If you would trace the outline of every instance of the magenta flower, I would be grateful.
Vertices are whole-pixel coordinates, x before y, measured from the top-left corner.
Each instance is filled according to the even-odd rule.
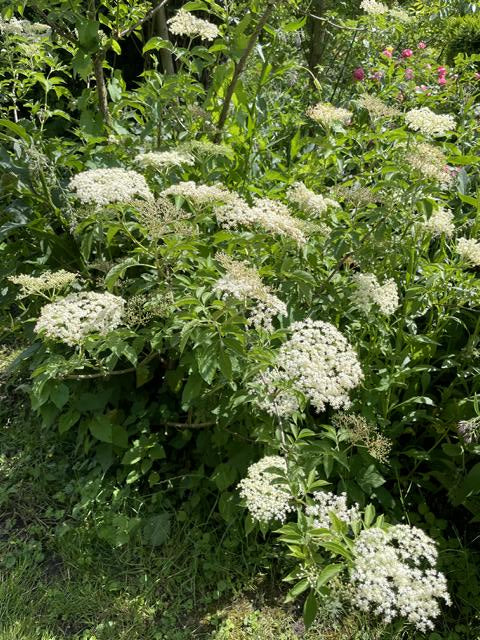
[[[442,67],[438,67],[437,70],[438,75],[441,76],[445,75],[447,73],[447,69],[445,67],[441,66]]]
[[[427,46],[425,42],[424,41],[420,41],[417,46],[418,46],[419,49],[425,49]]]
[[[382,54],[388,58],[392,58],[393,54],[393,49],[389,47],[390,48],[385,48],[382,53],[384,53]]]
[[[443,86],[447,84],[447,80],[445,76],[439,76],[438,80],[438,84],[442,86]]]
[[[410,49],[404,49],[401,53],[401,57],[404,58],[408,58],[412,56],[413,55],[413,51]]]
[[[365,73],[363,68],[359,67],[360,68],[356,68],[353,72],[353,78],[357,81],[363,81],[365,77]]]

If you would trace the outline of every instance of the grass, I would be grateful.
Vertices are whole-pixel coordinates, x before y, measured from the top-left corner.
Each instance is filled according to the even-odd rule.
[[[105,531],[112,530],[112,522],[127,530],[136,504],[133,495],[127,496],[113,512],[114,492],[98,493],[89,465],[68,441],[62,441],[54,431],[42,429],[29,411],[27,399],[7,393],[1,400],[0,457],[0,640],[188,640],[192,639],[235,640],[403,640],[412,636],[377,627],[369,620],[349,617],[340,612],[330,629],[318,626],[305,632],[299,607],[285,606],[276,567],[275,549],[261,541],[245,540],[240,533],[211,518],[201,522],[189,520],[171,522],[170,534],[156,546],[144,544],[138,536],[132,536],[128,543],[116,546],[109,543]],[[467,635],[453,631],[446,634],[432,634],[427,640],[465,640]],[[91,488],[84,494],[79,493],[79,486]],[[324,618],[332,612],[322,612],[320,623]],[[88,500],[89,492],[97,498]]]

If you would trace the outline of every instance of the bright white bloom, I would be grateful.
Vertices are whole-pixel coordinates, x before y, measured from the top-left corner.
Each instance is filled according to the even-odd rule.
[[[294,510],[291,501],[292,496],[284,484],[277,484],[275,481],[279,475],[266,470],[270,468],[277,468],[286,474],[287,470],[286,461],[279,456],[267,456],[249,467],[247,477],[239,482],[240,495],[245,501],[252,518],[266,524],[272,520],[279,520],[283,522],[289,512]]]
[[[259,407],[278,417],[289,416],[300,408],[299,396],[308,400],[318,412],[324,411],[327,404],[335,409],[348,408],[350,404],[348,393],[360,384],[363,378],[362,370],[356,354],[344,336],[332,325],[325,322],[308,319],[302,322],[296,322],[291,325],[292,337],[280,347],[276,360],[276,365],[259,376],[256,381],[260,387],[256,401]]]
[[[268,331],[273,331],[272,319],[276,316],[287,316],[287,305],[273,294],[268,286],[264,285],[257,271],[243,262],[236,261],[224,254],[219,254],[217,258],[226,270],[226,274],[216,282],[215,290],[221,292],[223,298],[232,297],[245,303],[250,299],[256,302],[249,320],[257,330],[263,328]]]
[[[191,141],[182,143],[179,148],[179,151],[196,154],[200,156],[232,156],[232,148],[226,145],[213,143],[205,140],[193,140]]]
[[[239,226],[251,227],[257,225],[268,231],[283,236],[291,237],[299,244],[305,244],[307,240],[306,232],[309,224],[292,216],[287,206],[280,202],[264,198],[256,198],[252,207],[247,202],[237,195],[223,206],[216,208],[215,213],[218,223],[223,227],[229,229],[235,229]]]
[[[310,516],[314,516],[314,526],[317,528],[325,528],[330,529],[333,525],[329,514],[333,513],[336,517],[349,526],[354,522],[360,520],[361,516],[359,508],[356,504],[348,509],[346,493],[339,495],[325,491],[322,491],[313,493],[314,504],[306,506],[306,514]]]
[[[398,20],[401,22],[409,22],[411,21],[415,18],[406,11],[405,10],[398,7],[394,7],[389,10],[389,16],[394,19]]]
[[[449,210],[441,207],[432,214],[428,221],[425,222],[423,226],[425,230],[426,230],[434,235],[440,235],[445,234],[446,237],[450,237],[455,230],[454,219],[453,213]]]
[[[194,159],[188,154],[175,151],[164,151],[162,152],[149,152],[137,155],[134,160],[136,164],[142,167],[149,167],[155,169],[162,169],[166,167],[186,165],[194,165]]]
[[[7,35],[18,35],[23,36],[33,41],[36,41],[42,38],[48,37],[51,33],[51,28],[45,24],[33,22],[26,20],[19,20],[13,16],[10,20],[5,20],[0,17],[0,33]]]
[[[409,128],[415,131],[419,131],[424,134],[434,136],[438,135],[443,136],[456,128],[456,122],[453,116],[446,114],[436,114],[427,107],[410,109],[405,115],[405,120]]]
[[[352,278],[356,286],[355,291],[352,296],[352,300],[357,308],[364,310],[368,312],[372,304],[378,305],[381,312],[385,315],[392,315],[399,305],[399,299],[397,286],[393,279],[386,280],[384,284],[380,285],[375,275],[371,273],[354,273]]]
[[[367,13],[371,15],[377,15],[384,14],[389,12],[388,6],[383,3],[379,2],[375,0],[361,0],[360,7]]]
[[[212,186],[197,184],[193,181],[180,182],[171,186],[163,191],[160,196],[180,196],[190,201],[194,204],[200,206],[211,205],[216,203],[229,202],[234,198],[233,194],[221,184],[216,184]]]
[[[459,238],[457,245],[457,252],[461,257],[462,259],[471,264],[471,266],[480,266],[480,242],[472,238],[471,239],[463,238]]]
[[[217,26],[203,19],[197,17],[187,11],[180,9],[175,15],[167,21],[169,26],[170,32],[176,35],[185,35],[192,38],[197,37],[208,41],[213,40],[219,36],[219,30]]]
[[[86,337],[92,334],[105,335],[120,324],[123,316],[125,303],[122,298],[109,293],[89,292],[81,292],[72,294],[44,306],[35,327],[35,331],[49,338],[59,339],[70,346],[82,343]]]
[[[365,93],[358,98],[358,103],[369,112],[370,116],[378,118],[391,118],[399,116],[402,113],[397,109],[386,104],[378,97],[370,94]]]
[[[433,628],[433,621],[440,613],[439,599],[450,604],[445,577],[434,569],[437,557],[435,543],[420,529],[406,525],[396,525],[385,531],[378,528],[372,528],[362,531],[355,542],[354,551],[355,560],[350,580],[355,590],[354,604],[362,610],[371,612],[382,617],[387,624],[397,617],[403,617],[421,631]]]
[[[327,126],[331,126],[335,123],[340,123],[346,125],[350,123],[352,116],[351,112],[343,108],[338,108],[328,103],[319,103],[309,108],[306,113],[308,117],[315,121]]]
[[[84,204],[106,205],[112,203],[127,202],[136,196],[147,199],[153,199],[152,195],[144,177],[135,171],[118,168],[107,168],[105,169],[93,169],[82,172],[73,177],[69,184],[69,188],[74,191],[78,199]]]
[[[412,167],[421,173],[424,177],[432,179],[438,182],[442,188],[447,188],[451,186],[454,181],[454,176],[451,172],[444,154],[439,148],[427,143],[419,143],[407,154],[407,160]]]
[[[8,278],[12,283],[21,286],[20,297],[37,294],[47,290],[62,289],[72,283],[77,278],[77,274],[68,272],[64,270],[60,270],[55,272],[50,271],[46,271],[39,276],[34,276],[23,274],[12,276]]]
[[[315,193],[306,187],[303,182],[295,182],[286,194],[288,200],[292,203],[296,204],[301,211],[319,216],[327,211],[329,207],[339,208],[340,207],[339,203],[334,200]]]

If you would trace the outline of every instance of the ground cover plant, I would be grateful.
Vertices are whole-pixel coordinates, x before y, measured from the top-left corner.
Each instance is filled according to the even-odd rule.
[[[296,2],[179,1],[2,2],[0,99],[2,388],[0,639],[115,638],[192,638],[478,639],[480,635],[480,404],[479,400],[480,306],[479,137],[480,53],[475,50],[476,5],[466,3]]]

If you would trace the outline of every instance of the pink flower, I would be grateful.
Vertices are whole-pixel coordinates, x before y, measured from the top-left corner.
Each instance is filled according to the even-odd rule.
[[[408,68],[406,69],[405,70],[405,78],[408,80],[412,80],[414,76],[414,72],[413,69],[409,68]]]
[[[475,74],[475,78],[478,80],[480,80],[480,72],[476,72]]]
[[[425,49],[427,46],[425,42],[424,41],[420,41],[417,46],[418,46],[419,49]]]
[[[443,76],[447,73],[447,69],[444,67],[442,66],[437,68],[437,72],[439,76]]]
[[[445,76],[440,76],[438,79],[438,84],[442,86],[443,86],[447,84],[447,80]]]
[[[359,67],[360,68],[356,68],[353,72],[353,78],[357,81],[363,81],[365,77],[365,73],[363,68]]]
[[[413,51],[410,49],[404,49],[401,53],[401,57],[404,58],[408,58],[412,56],[413,55]]]
[[[388,47],[384,49],[382,53],[383,53],[383,55],[389,58],[392,58],[393,53],[393,49],[392,47]]]

